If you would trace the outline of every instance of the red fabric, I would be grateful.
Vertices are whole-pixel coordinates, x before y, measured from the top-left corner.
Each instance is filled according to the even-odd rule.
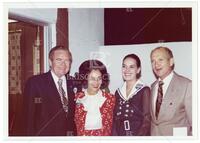
[[[85,111],[84,110],[84,106],[81,104],[76,104],[75,113],[75,121],[77,129],[77,135],[80,136],[110,136],[111,134],[112,125],[113,115],[113,110],[115,103],[115,96],[111,94],[103,92],[103,95],[106,99],[101,108],[100,107],[100,111],[102,116],[102,123],[103,127],[101,129],[93,130],[86,130],[84,129],[86,116],[87,112]],[[85,96],[83,92],[80,92],[76,94],[76,99],[79,98],[81,98]]]
[[[68,49],[69,49],[68,46],[68,9],[66,8],[58,8],[57,13],[56,31],[56,43],[57,45],[61,45]]]

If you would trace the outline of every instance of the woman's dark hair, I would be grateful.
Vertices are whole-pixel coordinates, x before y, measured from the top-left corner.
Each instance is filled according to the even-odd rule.
[[[83,88],[87,88],[87,80],[88,74],[90,74],[92,70],[99,70],[101,72],[102,76],[102,84],[100,88],[100,89],[104,89],[104,88],[108,87],[109,81],[109,76],[107,72],[107,70],[104,64],[101,62],[97,60],[89,60],[85,61],[80,65],[79,70],[79,79],[82,83]]]
[[[141,62],[138,56],[134,54],[130,54],[126,55],[123,59],[123,63],[125,59],[130,58],[134,59],[136,62],[137,68],[140,68],[141,69]],[[141,76],[141,70],[140,71],[136,76],[136,77],[138,80]]]

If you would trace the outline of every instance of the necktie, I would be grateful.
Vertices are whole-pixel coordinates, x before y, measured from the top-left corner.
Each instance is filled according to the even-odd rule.
[[[163,82],[162,80],[160,81],[159,82],[158,90],[157,94],[156,107],[156,112],[155,115],[157,120],[159,112],[160,111],[160,107],[162,102],[163,96],[163,91],[162,87],[164,83]]]
[[[58,91],[60,95],[62,106],[63,104],[63,108],[65,112],[68,112],[68,101],[66,97],[65,96],[65,92],[62,86],[62,81],[63,83],[62,79],[59,79],[58,82],[59,88],[58,86]]]

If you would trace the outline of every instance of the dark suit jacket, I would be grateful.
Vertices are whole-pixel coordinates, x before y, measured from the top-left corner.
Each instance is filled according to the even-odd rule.
[[[69,110],[67,116],[63,109],[59,94],[50,71],[49,72],[39,75],[31,77],[27,82],[25,88],[24,100],[25,122],[24,120],[25,128],[25,135],[32,136],[63,136],[67,135],[67,131],[68,133],[72,131],[73,131],[74,135],[76,135],[76,129],[74,121],[74,111],[75,107],[74,96],[74,88],[77,88],[77,91],[81,90],[80,89],[78,85],[76,85],[75,81],[72,77],[68,76],[67,81],[67,88],[69,104]]]

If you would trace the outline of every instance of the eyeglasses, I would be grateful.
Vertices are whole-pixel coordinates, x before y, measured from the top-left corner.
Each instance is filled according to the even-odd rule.
[[[71,60],[67,59],[69,60],[64,60],[60,58],[56,58],[58,59],[55,59],[56,64],[64,64],[62,63],[67,64],[71,63]]]

